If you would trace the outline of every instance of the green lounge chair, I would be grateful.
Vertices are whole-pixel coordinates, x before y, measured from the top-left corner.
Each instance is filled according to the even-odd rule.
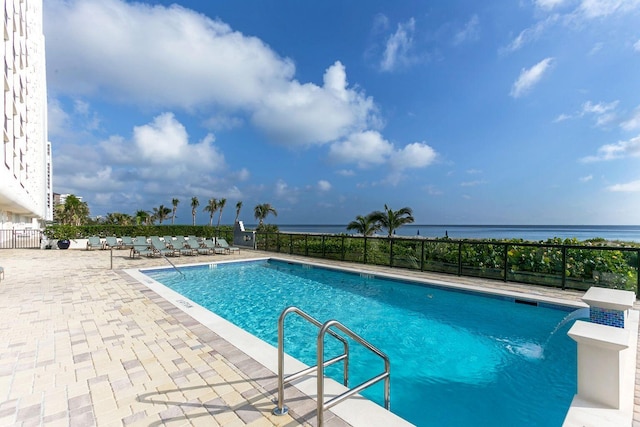
[[[185,245],[185,241],[184,238],[177,238],[177,239],[173,241],[172,246],[175,251],[179,251],[180,255],[187,255],[192,256],[197,254],[192,248],[187,245]]]
[[[206,255],[213,254],[214,250],[206,247],[200,242],[198,240],[195,236],[189,236],[185,240],[185,245],[193,250],[198,254]]]
[[[156,252],[146,243],[141,244],[135,243],[130,250],[130,256],[131,258],[139,257],[144,256],[151,257],[156,256]]]
[[[227,253],[231,253],[235,252],[239,253],[240,251],[239,247],[230,246],[225,239],[221,238],[217,238],[216,240],[217,245],[227,251]]]
[[[98,249],[105,249],[104,245],[101,240],[100,237],[96,236],[90,236],[89,238],[88,236],[87,247],[86,245],[87,250]]]
[[[162,256],[180,256],[180,252],[175,250],[172,248],[167,247],[166,243],[160,240],[159,236],[151,236],[150,241],[151,239],[151,245],[152,249]]]
[[[106,248],[115,249],[120,249],[124,246],[119,242],[115,236],[108,236],[106,237],[105,238],[105,246]]]
[[[126,249],[127,248],[133,248],[134,244],[134,241],[132,237],[128,236],[122,236],[121,241],[121,247]]]
[[[206,239],[205,239],[201,242],[203,246],[211,251],[211,253],[218,254],[229,254],[230,252],[221,247],[217,246],[214,241]]]

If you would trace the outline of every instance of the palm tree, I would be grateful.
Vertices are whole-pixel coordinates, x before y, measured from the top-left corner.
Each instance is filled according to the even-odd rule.
[[[214,213],[217,211],[218,207],[218,202],[215,198],[211,198],[208,202],[207,206],[203,209],[205,212],[209,212],[210,219],[209,224],[209,226],[212,226],[212,222]]]
[[[172,218],[171,222],[173,226],[175,219],[176,215],[177,207],[179,203],[179,199],[175,198],[173,198],[172,201],[173,208],[172,209]]]
[[[219,215],[216,230],[216,236],[218,235],[218,231],[221,219],[222,211],[226,204],[226,198],[220,198],[222,199],[218,200],[217,206],[219,210]]]
[[[234,223],[237,223],[239,219],[240,211],[242,207],[243,203],[242,201],[238,201],[236,204],[236,217]]]
[[[104,222],[107,224],[126,225],[130,225],[132,219],[130,215],[123,213],[115,212],[113,213],[107,213],[106,218],[105,216]]]
[[[195,226],[196,221],[196,217],[197,207],[199,206],[199,202],[198,198],[194,196],[191,200],[192,215],[192,219],[193,221],[192,225]]]
[[[388,229],[388,236],[390,239],[395,230],[403,225],[413,223],[414,219],[412,215],[412,209],[408,207],[404,207],[396,211],[392,210],[385,203],[384,208],[384,212],[380,211],[375,211],[368,215],[374,220],[380,224],[382,228]]]
[[[66,197],[64,204],[57,205],[55,209],[57,218],[62,224],[74,225],[79,226],[87,221],[89,214],[89,209],[88,204],[76,196],[72,194]]]
[[[153,217],[158,220],[160,224],[168,217],[171,212],[172,212],[170,208],[163,206],[165,205],[161,205],[157,208],[153,208]]]
[[[271,213],[275,216],[277,216],[277,212],[275,208],[273,208],[268,202],[263,204],[257,205],[254,209],[254,216],[259,222],[258,227],[262,226],[266,217]]]
[[[372,217],[372,213],[366,216],[358,215],[355,220],[350,222],[347,226],[347,230],[354,231],[365,236],[370,236],[381,229],[381,224]]]
[[[148,225],[150,224],[151,220],[151,216],[148,211],[141,210],[137,210],[134,216],[136,220],[136,224],[139,225],[143,224]]]

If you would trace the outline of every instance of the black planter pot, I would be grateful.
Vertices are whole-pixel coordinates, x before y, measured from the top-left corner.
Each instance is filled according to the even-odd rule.
[[[61,239],[57,241],[57,245],[59,249],[68,249],[70,245],[70,240],[66,239]]]

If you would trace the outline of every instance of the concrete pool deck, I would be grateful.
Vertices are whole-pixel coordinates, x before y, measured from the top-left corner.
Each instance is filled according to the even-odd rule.
[[[291,387],[287,387],[287,403],[291,408],[290,414],[280,417],[271,416],[277,383],[275,374],[218,335],[122,271],[126,269],[169,265],[164,259],[130,259],[128,250],[103,251],[67,250],[16,250],[0,250],[0,266],[4,267],[5,277],[0,283],[0,425],[95,426],[262,426],[316,425],[316,402]],[[445,275],[440,275],[314,259],[306,259],[315,263],[337,265],[505,290],[525,295],[578,302],[583,293]],[[176,265],[181,264],[243,259],[275,255],[270,253],[242,249],[241,254],[171,258]],[[634,426],[640,426],[640,370],[636,369]],[[324,416],[327,427],[350,425],[330,411]]]

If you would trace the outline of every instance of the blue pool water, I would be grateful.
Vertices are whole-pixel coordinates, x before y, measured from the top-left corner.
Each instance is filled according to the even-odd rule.
[[[576,345],[566,334],[572,322],[553,332],[570,312],[567,308],[518,304],[512,300],[375,277],[371,277],[273,260],[261,261],[219,264],[216,268],[200,266],[182,268],[184,278],[174,270],[147,270],[145,274],[271,344],[277,347],[277,319],[282,310],[289,306],[297,306],[322,322],[331,319],[338,320],[387,354],[391,361],[391,411],[419,426],[495,426],[499,425],[561,426],[576,389]],[[285,351],[309,365],[315,365],[315,340],[317,329],[300,320],[296,315],[287,317]],[[355,385],[383,371],[383,362],[353,343],[350,373],[351,384]],[[382,405],[382,385],[378,384],[362,393]],[[338,354],[341,348],[328,339],[326,356]],[[331,366],[326,372],[341,383],[341,368]]]

